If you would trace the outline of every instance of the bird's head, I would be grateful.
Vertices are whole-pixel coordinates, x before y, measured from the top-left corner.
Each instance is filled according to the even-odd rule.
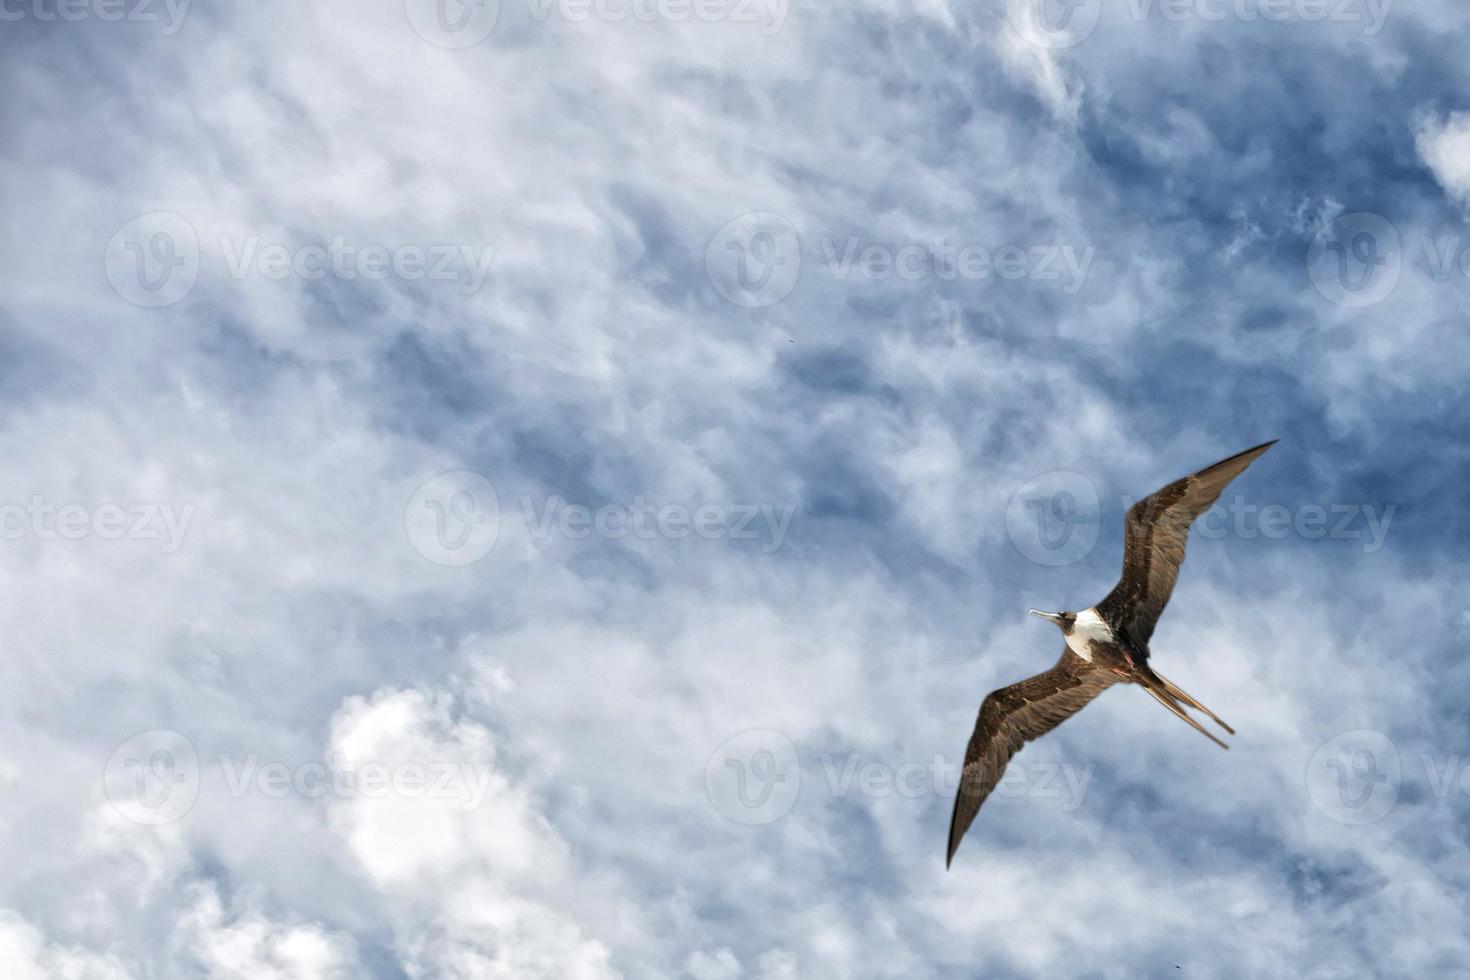
[[[1076,612],[1046,612],[1035,609],[1029,609],[1029,614],[1037,616],[1052,622],[1060,628],[1065,635],[1070,634],[1076,621]]]

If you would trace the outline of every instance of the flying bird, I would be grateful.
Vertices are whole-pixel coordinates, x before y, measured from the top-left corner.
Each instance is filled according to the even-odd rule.
[[[1115,683],[1137,683],[1167,709],[1223,748],[1229,748],[1186,712],[1185,706],[1202,712],[1232,736],[1235,731],[1206,707],[1149,666],[1149,640],[1174,587],[1184,555],[1188,531],[1195,519],[1213,505],[1227,485],[1278,440],[1273,440],[1219,462],[1168,485],[1132,505],[1126,516],[1123,567],[1119,582],[1101,602],[1081,612],[1028,611],[1059,626],[1066,641],[1060,660],[1050,669],[1011,686],[994,691],[984,699],[968,746],[951,820],[946,866],[950,865],[961,840],[1013,755],[1027,742],[1048,733]]]

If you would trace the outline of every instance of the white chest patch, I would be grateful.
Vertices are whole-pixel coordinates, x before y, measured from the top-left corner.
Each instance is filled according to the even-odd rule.
[[[1070,649],[1080,657],[1088,662],[1092,661],[1091,643],[1111,644],[1114,640],[1113,632],[1093,608],[1078,613],[1072,630],[1065,639]]]

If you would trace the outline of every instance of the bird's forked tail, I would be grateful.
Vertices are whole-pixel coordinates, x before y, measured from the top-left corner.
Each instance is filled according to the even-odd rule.
[[[1235,734],[1233,729],[1205,706],[1144,664],[1134,675],[1134,680],[1166,708],[1222,748],[1228,749],[1228,745],[1210,733],[1180,706],[1181,702],[1206,714],[1228,733]]]

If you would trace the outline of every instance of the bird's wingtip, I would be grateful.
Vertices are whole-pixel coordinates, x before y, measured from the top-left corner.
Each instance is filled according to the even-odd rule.
[[[1253,460],[1263,454],[1279,442],[1279,437],[1260,444],[1240,452],[1215,465],[1224,465],[1238,460],[1245,459]]]

